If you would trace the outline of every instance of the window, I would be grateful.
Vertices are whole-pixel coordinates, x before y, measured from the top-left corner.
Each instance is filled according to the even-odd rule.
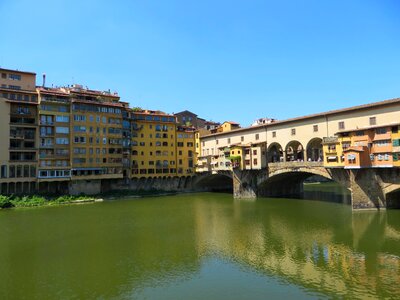
[[[21,75],[17,74],[9,74],[9,79],[12,80],[16,80],[20,81],[21,79]]]
[[[276,136],[276,131],[273,131],[272,133],[272,137],[275,138]]]
[[[255,148],[253,151],[253,155],[257,155],[257,150]]]
[[[356,136],[364,136],[364,131],[357,131],[356,134]]]
[[[340,121],[339,123],[338,121],[338,129],[340,130],[344,130],[345,129],[345,125],[344,121]]]
[[[376,117],[370,117],[369,120],[369,125],[376,125]]]
[[[56,144],[68,145],[69,143],[69,139],[67,138],[56,138]]]
[[[217,146],[219,142],[219,141],[217,138],[216,143]]]
[[[318,132],[318,125],[313,125],[313,132]]]
[[[56,133],[64,134],[68,134],[69,132],[69,128],[67,127],[56,127]]]
[[[86,116],[82,115],[74,115],[74,121],[86,121]]]
[[[291,129],[291,135],[296,135],[296,129],[292,128],[294,129]]]
[[[377,128],[376,130],[376,134],[386,134],[387,132],[387,128]]]
[[[57,115],[56,118],[56,122],[62,122],[64,123],[69,122],[69,116],[67,116]]]
[[[241,136],[241,140],[243,143],[244,140],[244,136]]]
[[[254,158],[253,161],[253,165],[257,165],[258,163],[257,158]]]
[[[255,134],[255,140],[259,140],[259,134]]]
[[[229,137],[227,140],[228,145],[229,144],[231,143],[231,139]],[[203,143],[204,143],[204,142],[203,141]],[[203,145],[204,147],[204,144]]]
[[[7,178],[7,167],[6,165],[2,165],[1,168],[1,178]]]

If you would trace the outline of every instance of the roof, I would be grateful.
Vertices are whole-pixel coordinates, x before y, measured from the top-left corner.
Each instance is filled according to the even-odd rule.
[[[61,90],[57,88],[51,88],[41,87],[37,87],[37,91],[42,94],[52,95],[61,96],[68,96],[69,94],[70,93]]]
[[[140,111],[132,111],[133,114],[148,115],[154,115],[167,116],[174,117],[174,115],[165,113],[166,112],[158,111],[147,110],[144,110]]]
[[[195,116],[196,116],[198,115],[194,113],[187,110],[186,110],[173,114],[176,115],[180,115],[189,114]]]
[[[123,104],[122,104],[118,102],[109,102],[95,101],[91,100],[77,99],[72,99],[72,102],[75,103],[81,103],[97,105],[102,106],[111,106],[120,107],[124,107]]]
[[[364,152],[364,150],[365,150],[363,146],[353,146],[346,149],[342,151],[345,152],[354,151],[357,152]]]
[[[236,129],[231,131],[215,133],[208,135],[202,136],[205,137],[214,136],[227,135],[233,132],[240,132],[249,131],[253,130],[257,128],[266,128],[278,125],[283,124],[294,122],[302,120],[306,120],[328,116],[336,115],[342,113],[355,111],[360,110],[364,110],[377,107],[386,106],[394,104],[400,104],[400,98],[394,98],[377,102],[340,109],[328,111],[320,113],[297,117],[284,120],[276,121],[272,123],[268,124],[263,124],[254,126],[250,126]]]
[[[232,121],[226,121],[224,122],[223,121],[223,125],[225,123],[228,123],[232,125],[239,125],[239,123]]]
[[[61,89],[63,89],[70,92],[70,93],[79,94],[84,94],[94,96],[99,96],[110,97],[118,99],[120,98],[117,93],[112,94],[112,93],[107,92],[103,91],[93,90],[83,88],[71,87],[65,87]]]
[[[31,72],[16,70],[1,68],[0,67],[0,72],[3,71],[17,73],[21,73],[31,75],[36,75],[36,73],[32,72]]]

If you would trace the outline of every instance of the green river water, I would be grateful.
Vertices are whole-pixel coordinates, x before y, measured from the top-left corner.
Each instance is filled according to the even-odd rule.
[[[252,201],[234,200],[230,194],[200,193],[170,196],[115,200],[92,204],[5,210],[0,210],[0,299],[283,299],[310,299],[333,298],[360,299],[400,299],[400,210],[352,212],[350,205],[332,202],[310,200],[262,198]],[[322,189],[322,193],[330,192],[330,188]]]

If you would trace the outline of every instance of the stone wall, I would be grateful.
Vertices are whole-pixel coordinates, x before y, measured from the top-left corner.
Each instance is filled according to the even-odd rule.
[[[101,187],[102,185],[101,180],[97,179],[98,180],[76,180],[70,181],[69,186],[69,193],[72,195],[77,195],[82,194],[91,195],[100,194],[102,190]]]

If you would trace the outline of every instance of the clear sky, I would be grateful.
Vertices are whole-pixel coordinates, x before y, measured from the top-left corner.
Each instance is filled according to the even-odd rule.
[[[52,86],[79,83],[92,89],[117,91],[122,100],[143,108],[158,109],[171,113],[187,109],[204,118],[216,121],[233,120],[247,127],[255,118],[268,117],[283,119],[392,98],[400,97],[400,1],[396,0],[288,0],[284,1],[186,0],[141,0],[0,0],[0,67],[36,72],[39,86],[43,72],[47,75],[46,84]]]

